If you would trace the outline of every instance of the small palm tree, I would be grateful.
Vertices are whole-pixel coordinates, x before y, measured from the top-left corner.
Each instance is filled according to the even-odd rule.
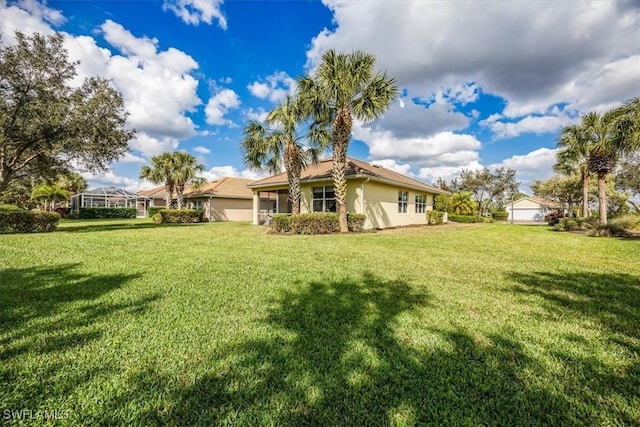
[[[244,129],[244,136],[241,145],[245,162],[250,168],[265,169],[272,173],[279,173],[284,166],[287,175],[292,215],[300,213],[300,200],[301,196],[300,183],[302,169],[308,164],[317,162],[319,155],[328,146],[329,134],[327,128],[320,123],[315,122],[308,125],[309,114],[302,110],[302,106],[298,98],[288,96],[282,103],[269,113],[264,124],[254,120],[250,121]],[[305,146],[305,141],[310,144]]]
[[[590,175],[589,166],[589,160],[591,153],[591,145],[580,125],[572,125],[563,128],[558,142],[557,164],[553,167],[559,172],[569,176],[573,175],[577,173],[580,177],[582,185],[583,218],[589,217],[589,179]]]
[[[55,205],[57,202],[68,201],[71,195],[70,192],[56,185],[42,184],[36,187],[35,187],[32,193],[32,199],[43,204],[44,210],[53,212],[55,209]]]
[[[173,194],[175,189],[175,180],[173,174],[174,170],[172,153],[167,152],[151,157],[151,166],[143,166],[139,178],[146,179],[154,184],[164,184],[165,188],[165,205],[167,209],[170,209],[172,205]]]
[[[171,174],[175,188],[177,199],[177,208],[182,209],[184,198],[184,191],[186,184],[190,184],[193,188],[197,188],[207,181],[202,177],[197,176],[197,174],[203,172],[204,166],[198,163],[197,159],[191,154],[184,152],[174,152],[172,155],[172,170]]]
[[[298,90],[305,107],[313,111],[320,122],[330,122],[332,126],[332,143],[333,161],[332,172],[341,232],[347,232],[346,189],[346,178],[347,152],[351,137],[353,118],[366,122],[371,122],[384,113],[396,98],[399,92],[394,79],[383,73],[374,74],[375,57],[358,50],[349,54],[339,53],[331,49],[324,53],[314,76],[303,77],[298,80]]]
[[[472,194],[468,192],[459,192],[453,194],[451,198],[451,208],[454,214],[463,215],[473,215],[476,208],[476,204],[472,199]]]

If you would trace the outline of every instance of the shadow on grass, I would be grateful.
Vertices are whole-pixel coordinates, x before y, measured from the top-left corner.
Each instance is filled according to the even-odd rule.
[[[60,224],[55,232],[77,233],[122,230],[137,230],[154,228],[179,227],[187,227],[202,226],[206,222],[189,224],[157,224],[150,222],[136,222],[135,220],[119,222],[104,222],[104,220],[96,220],[101,222],[93,224],[87,224],[84,220],[82,225],[69,222],[65,222]]]
[[[565,362],[565,368],[576,378],[583,379],[585,384],[574,384],[575,392],[580,394],[585,401],[598,405],[604,400],[623,425],[640,425],[640,396],[638,392],[640,388],[640,277],[627,274],[608,274],[583,272],[569,273],[556,273],[544,272],[524,273],[514,272],[509,275],[509,279],[518,283],[513,292],[526,297],[535,296],[544,310],[544,315],[548,320],[567,322],[597,329],[600,339],[609,352],[615,352],[616,367],[607,366],[596,354],[594,343],[579,336],[566,336],[566,340],[574,342],[573,348],[553,351],[553,357]],[[637,410],[633,413],[623,412],[615,400],[630,402]],[[584,350],[576,353],[576,348]]]
[[[520,345],[505,336],[478,337],[460,330],[428,329],[418,323],[415,331],[405,324],[399,329],[399,322],[417,310],[430,310],[429,294],[418,293],[403,281],[383,281],[366,272],[362,279],[323,283],[300,284],[296,291],[284,291],[264,320],[264,332],[228,348],[220,349],[211,357],[207,371],[182,386],[176,387],[178,380],[154,369],[143,370],[131,379],[131,385],[97,417],[88,421],[98,424],[112,424],[125,407],[146,408],[127,420],[130,424],[189,425],[362,425],[415,424],[467,425],[539,425],[570,424],[569,405],[563,397],[538,389],[531,389],[519,378],[523,369],[535,369],[535,363],[528,359]],[[160,403],[149,405],[149,390],[162,390],[166,392]]]
[[[124,302],[110,302],[101,298],[139,276],[123,274],[88,275],[78,271],[78,263],[46,268],[39,267],[18,269],[12,268],[0,269],[0,343],[0,360],[3,366],[0,370],[0,389],[12,390],[3,397],[4,407],[23,408],[36,408],[41,402],[58,394],[64,396],[92,374],[81,369],[73,370],[73,376],[60,376],[60,370],[70,371],[62,361],[66,352],[86,345],[102,337],[106,327],[105,322],[113,321],[114,316],[135,315],[144,311],[157,296],[151,296]]]

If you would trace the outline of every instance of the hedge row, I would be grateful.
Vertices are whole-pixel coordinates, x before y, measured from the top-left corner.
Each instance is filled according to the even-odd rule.
[[[486,219],[479,216],[469,215],[463,215],[449,214],[448,219],[453,222],[460,223],[477,223],[490,222],[490,219],[486,218]]]
[[[439,225],[443,224],[444,220],[444,212],[439,211],[435,210],[429,210],[426,214],[427,224],[430,225]]]
[[[78,217],[81,219],[92,219],[115,218],[136,218],[137,211],[136,208],[127,208],[123,207],[117,208],[95,207],[83,207],[79,208],[79,212]]]
[[[58,224],[61,215],[56,213],[32,211],[20,210],[14,210],[2,209],[0,212],[0,233],[4,234],[13,233],[28,233],[49,232],[54,231]]]
[[[202,222],[203,218],[204,210],[184,209],[162,209],[155,215],[160,215],[161,220],[159,222],[167,224],[188,223],[197,223]]]
[[[166,207],[162,206],[149,206],[147,210],[147,216],[150,218],[154,217],[153,216],[161,211],[166,209]]]
[[[275,232],[291,234],[327,234],[338,233],[340,230],[339,225],[338,214],[334,213],[305,213],[296,215],[275,215],[272,220],[272,228]],[[347,223],[349,231],[354,232],[358,232],[362,231],[366,216],[359,214],[349,214],[347,218]]]
[[[493,220],[498,221],[506,221],[508,218],[509,213],[505,210],[498,210],[500,211],[495,211],[491,212],[491,216]]]

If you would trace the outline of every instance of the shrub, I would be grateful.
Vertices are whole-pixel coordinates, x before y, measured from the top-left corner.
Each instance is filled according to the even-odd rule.
[[[582,228],[583,220],[579,218],[571,218],[568,217],[564,218],[560,218],[557,223],[553,225],[553,230],[558,231],[572,231],[577,230]]]
[[[490,219],[486,219],[478,216],[468,215],[463,215],[449,214],[448,217],[449,221],[451,221],[459,223],[477,223],[490,222]]]
[[[153,223],[157,224],[161,224],[162,222],[162,215],[159,213],[155,213],[151,218],[153,222]]]
[[[117,208],[97,207],[83,207],[79,209],[79,215],[78,215],[80,219],[97,219],[120,218],[136,218],[137,211],[136,208],[129,208],[121,207]]]
[[[169,223],[173,224],[180,223],[197,223],[202,222],[203,215],[204,211],[200,210],[188,209],[172,210],[174,209],[165,209],[158,211],[162,219],[161,223]]]
[[[271,222],[271,226],[274,231],[280,233],[287,233],[291,232],[291,215],[273,215]]]
[[[55,207],[55,212],[58,213],[61,217],[62,218],[66,218],[68,217],[70,213],[70,209],[66,207],[57,207],[56,209]]]
[[[55,213],[20,210],[8,210],[2,209],[0,212],[0,233],[4,234],[11,233],[26,233],[49,232],[53,231],[57,226],[60,218],[59,214]]]
[[[592,228],[588,233],[589,236],[596,237],[628,237],[631,235],[627,231],[618,224],[614,223],[610,223],[605,225],[598,225]]]
[[[426,214],[427,224],[430,225],[439,225],[443,224],[444,220],[444,212],[443,212],[436,210],[429,210]]]
[[[498,221],[506,221],[508,217],[508,212],[505,210],[496,210],[491,212],[491,216],[493,220]]]
[[[291,233],[296,234],[329,234],[339,232],[339,227],[338,214],[334,213],[303,213],[305,214],[293,215],[291,217]]]
[[[551,226],[558,224],[559,220],[565,216],[561,213],[557,212],[553,212],[546,215],[545,214],[544,220]]]
[[[360,232],[363,230],[366,216],[362,214],[348,214],[347,219],[348,230],[352,232]]]
[[[22,212],[25,210],[15,205],[7,204],[1,204],[0,207],[0,212],[14,212],[19,211],[17,212]]]
[[[167,209],[163,206],[149,206],[147,209],[147,216],[150,218],[152,218],[162,210],[163,210]]]
[[[624,215],[624,216],[616,218],[610,221],[611,224],[615,224],[621,228],[628,230],[636,230],[640,229],[640,215]]]

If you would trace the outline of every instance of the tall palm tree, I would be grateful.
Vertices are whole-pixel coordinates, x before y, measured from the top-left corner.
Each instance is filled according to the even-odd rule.
[[[36,187],[35,187],[32,193],[32,199],[43,204],[46,211],[54,212],[56,202],[67,201],[71,196],[70,192],[56,185],[42,184]]]
[[[250,167],[267,170],[272,173],[279,173],[284,165],[287,176],[292,214],[299,214],[301,193],[300,186],[301,171],[310,162],[317,162],[320,153],[327,147],[329,138],[327,127],[321,123],[316,122],[308,124],[309,114],[303,110],[299,99],[288,96],[284,101],[268,114],[264,125],[256,120],[250,121],[244,129],[244,135],[241,145],[245,162]],[[305,141],[310,144],[305,146]]]
[[[375,57],[358,50],[349,54],[339,53],[332,49],[325,52],[314,75],[298,79],[298,90],[306,108],[311,108],[320,121],[332,122],[332,141],[333,161],[332,172],[341,232],[347,232],[346,189],[346,157],[354,118],[365,122],[371,122],[384,113],[396,98],[399,92],[394,79],[383,73],[374,73]]]
[[[184,191],[186,184],[190,184],[193,188],[197,188],[206,182],[204,178],[196,175],[204,171],[204,166],[198,163],[197,158],[188,153],[179,151],[172,154],[172,169],[171,174],[175,188],[177,199],[177,208],[182,209],[184,198]]]
[[[583,218],[589,217],[589,162],[591,145],[580,125],[571,125],[562,129],[558,143],[557,162],[554,166],[555,170],[568,176],[579,174],[582,184]]]
[[[155,184],[164,184],[165,190],[165,208],[170,209],[172,205],[173,194],[175,187],[175,180],[173,174],[174,169],[173,164],[173,154],[168,152],[167,152],[151,157],[151,166],[143,166],[141,170],[140,177],[142,179],[146,179]]]
[[[607,224],[607,207],[606,184],[606,176],[613,171],[622,152],[621,141],[620,135],[616,126],[616,112],[611,110],[602,114],[591,112],[582,117],[582,129],[591,146],[590,151],[588,164],[589,170],[597,176],[598,184],[598,195],[600,224],[603,225]]]

